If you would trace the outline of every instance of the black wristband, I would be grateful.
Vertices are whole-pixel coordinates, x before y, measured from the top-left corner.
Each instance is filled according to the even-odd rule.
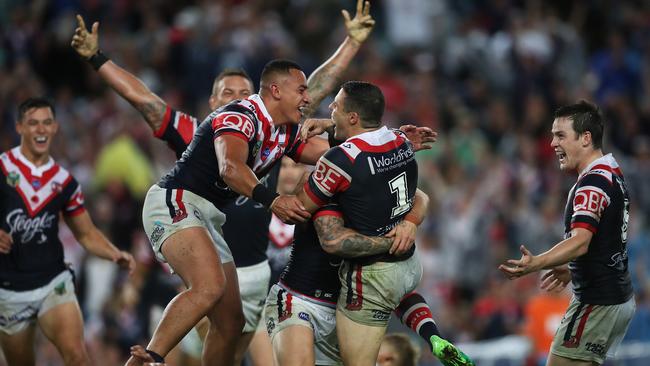
[[[263,184],[259,183],[259,184],[255,186],[252,193],[252,197],[255,201],[260,203],[268,209],[271,205],[275,198],[279,196],[279,194],[275,192],[263,185]]]
[[[155,352],[150,350],[144,350],[153,358],[154,362],[159,363],[165,363],[165,362],[164,358]]]
[[[89,58],[87,60],[96,71],[105,63],[110,60],[103,54],[104,53],[100,50],[99,49],[96,53]]]

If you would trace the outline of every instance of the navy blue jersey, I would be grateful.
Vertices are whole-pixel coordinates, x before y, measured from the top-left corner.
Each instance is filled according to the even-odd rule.
[[[290,260],[280,278],[280,283],[287,288],[313,299],[331,304],[336,304],[341,287],[338,277],[338,270],[341,262],[341,258],[327,253],[322,249],[312,219],[305,223],[297,224],[294,231],[294,240],[291,250]],[[313,219],[324,216],[344,216],[336,205],[330,204],[323,207],[313,215]]]
[[[573,188],[571,189],[565,210],[565,237],[569,236],[573,228],[584,228],[594,233],[586,253],[568,264],[572,274],[573,291],[578,300],[585,303],[599,305],[611,305],[623,303],[630,299],[632,295],[631,279],[628,269],[627,246],[627,235],[629,216],[629,196],[622,172],[613,156],[609,154],[598,159],[582,172]]]
[[[332,200],[338,204],[345,217],[346,226],[368,236],[380,236],[389,232],[411,209],[417,186],[418,170],[412,145],[401,133],[383,127],[377,130],[361,134],[350,138],[340,145],[330,149],[318,162],[314,171],[305,185],[305,191],[316,204],[322,205]],[[414,247],[410,252],[399,258],[386,254],[365,258],[360,258],[353,260],[360,263],[376,261],[393,261],[411,257]]]
[[[257,264],[267,259],[265,251],[267,247],[269,230],[268,230],[272,214],[260,204],[244,196],[239,196],[235,200],[227,202],[220,208],[227,216],[226,222],[222,227],[225,239],[233,255],[236,267],[243,267]],[[186,114],[167,107],[161,128],[155,132],[155,136],[167,142],[170,148],[175,152],[177,157],[181,157],[191,141],[199,125],[197,119]],[[260,182],[272,190],[276,191],[280,164],[276,164],[267,175],[260,179]]]
[[[239,195],[229,189],[219,174],[218,163],[214,147],[214,139],[222,135],[231,135],[242,139],[248,143],[249,150],[247,164],[258,177],[263,177],[285,154],[297,161],[305,145],[299,139],[299,125],[289,125],[275,126],[259,95],[253,95],[241,101],[235,101],[211,113],[198,127],[190,144],[177,162],[174,168],[160,180],[159,185],[164,188],[188,190],[208,200],[220,209]]]
[[[2,220],[0,228],[10,234],[14,242],[8,254],[0,254],[0,288],[16,291],[28,291],[45,285],[66,268],[63,247],[58,236],[59,215],[73,216],[84,212],[84,198],[78,183],[69,172],[57,164],[52,160],[37,168],[20,153],[21,148],[17,147],[0,155],[0,216]]]

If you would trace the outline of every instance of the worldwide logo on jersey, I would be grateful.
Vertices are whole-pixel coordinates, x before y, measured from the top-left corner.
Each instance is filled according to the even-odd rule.
[[[9,172],[9,173],[6,178],[6,183],[10,186],[14,188],[18,185],[20,179],[20,175],[16,172]]]

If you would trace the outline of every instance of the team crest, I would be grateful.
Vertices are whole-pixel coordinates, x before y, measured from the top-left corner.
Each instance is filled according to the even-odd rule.
[[[18,184],[20,179],[20,175],[18,173],[14,172],[9,172],[9,173],[6,178],[6,183],[10,186],[15,188]]]
[[[61,296],[65,294],[66,293],[66,289],[65,282],[61,282],[60,284],[56,286],[54,290],[57,295]]]
[[[41,181],[39,179],[36,179],[32,180],[31,184],[34,189],[37,190],[41,188]]]
[[[260,149],[262,145],[262,141],[257,141],[254,147],[253,148],[252,155],[255,156],[256,156]]]
[[[51,187],[53,192],[58,193],[62,192],[62,185],[58,182],[52,182]]]

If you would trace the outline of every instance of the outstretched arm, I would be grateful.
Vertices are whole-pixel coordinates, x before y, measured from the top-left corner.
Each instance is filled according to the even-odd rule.
[[[165,102],[157,95],[150,90],[142,81],[110,60],[109,60],[100,65],[97,72],[106,83],[140,112],[153,131],[158,131],[162,125],[167,106]],[[72,39],[71,45],[79,55],[87,60],[97,56],[99,51],[98,42],[98,33],[99,23],[95,22],[92,26],[92,31],[89,32],[82,17],[77,15],[78,26]]]
[[[114,262],[126,269],[131,273],[135,270],[135,261],[131,254],[125,251],[121,251],[112,244],[97,228],[92,221],[88,213],[86,211],[74,216],[64,216],[64,220],[79,243],[87,250],[94,255]]]
[[[340,80],[344,72],[347,68],[349,64],[369,35],[374,27],[375,21],[369,13],[370,7],[369,1],[357,0],[356,14],[352,19],[346,10],[342,10],[346,28],[348,35],[333,55],[313,72],[308,79],[308,91],[312,99],[312,101],[305,112],[305,117],[311,117],[324,98],[333,91],[334,88],[340,84]]]

